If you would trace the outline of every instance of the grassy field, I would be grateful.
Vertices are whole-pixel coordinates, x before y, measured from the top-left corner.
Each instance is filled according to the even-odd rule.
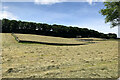
[[[2,37],[2,77],[5,78],[31,78],[29,77],[36,78],[114,78],[118,77],[118,42],[115,40],[97,41],[97,43],[85,45],[69,46],[61,46],[37,44],[30,44],[18,43],[11,34],[7,33],[3,34],[0,34]],[[47,39],[54,42],[55,41],[57,42],[60,38],[56,39],[50,38],[52,39],[46,37]],[[34,36],[29,36],[29,40],[34,39]],[[43,40],[42,36],[39,37]],[[26,38],[25,36],[24,39]]]
[[[73,38],[68,38],[70,39],[66,38],[57,37],[47,36],[38,35],[24,34],[13,34],[15,35],[20,39],[18,40],[31,41],[41,42],[52,43],[57,43],[70,44],[75,44],[86,43],[82,41],[78,41]]]

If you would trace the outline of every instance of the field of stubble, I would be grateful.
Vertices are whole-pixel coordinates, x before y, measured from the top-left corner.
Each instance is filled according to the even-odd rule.
[[[118,42],[114,40],[101,41],[97,41],[97,43],[85,45],[69,46],[58,46],[38,44],[18,43],[14,38],[11,34],[7,33],[1,34],[0,35],[2,35],[2,77],[5,78],[31,78],[29,77],[36,78],[116,78],[118,74]]]

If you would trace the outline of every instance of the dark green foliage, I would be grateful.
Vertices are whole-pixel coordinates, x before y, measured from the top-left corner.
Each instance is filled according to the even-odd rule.
[[[112,26],[110,27],[114,27],[120,25],[120,1],[116,2],[111,1],[109,2],[104,2],[104,4],[105,8],[100,10],[100,13],[104,16],[106,16],[105,21],[106,23],[111,22]]]
[[[103,38],[109,38],[107,39],[112,38],[117,38],[117,35],[115,34],[110,33],[108,34],[99,33],[99,32],[94,30],[90,30],[86,28],[70,27],[72,26],[68,27],[63,25],[55,25],[57,24],[50,25],[43,23],[44,24],[40,23],[26,22],[22,21],[10,20],[6,19],[2,19],[2,32],[5,33],[17,33],[32,34],[44,35],[53,36],[61,37],[72,38],[76,38],[77,36],[82,37],[88,37]]]

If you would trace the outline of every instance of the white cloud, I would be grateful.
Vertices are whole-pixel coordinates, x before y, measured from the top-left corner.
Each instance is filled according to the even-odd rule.
[[[46,5],[58,3],[63,2],[68,0],[35,0],[36,5],[37,4],[41,4]]]
[[[13,15],[13,14],[7,11],[0,11],[0,15],[1,13],[0,18],[0,19],[7,18],[7,19],[11,19],[15,20],[19,18],[18,17]]]
[[[2,8],[3,10],[7,10],[8,8],[8,6],[3,6]]]
[[[7,19],[11,19],[15,20],[19,18],[18,17],[14,15],[10,12],[8,11],[9,7],[7,6],[2,6],[2,11],[0,11],[0,15],[1,13],[0,18],[0,19],[7,18]]]
[[[92,4],[93,0],[89,0],[89,3]]]
[[[106,0],[34,0],[35,4],[37,4],[48,5],[52,4],[64,2],[88,2],[91,6],[92,4],[92,2],[102,2]]]

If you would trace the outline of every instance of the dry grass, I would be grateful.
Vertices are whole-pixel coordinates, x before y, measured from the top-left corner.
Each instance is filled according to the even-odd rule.
[[[32,44],[27,44],[17,43],[11,35],[12,34],[0,34],[3,38],[2,39],[2,71],[3,75],[1,75],[5,78],[26,78],[30,77],[41,78],[46,78],[44,77],[51,78],[112,78],[117,77],[118,72],[118,42],[116,41],[98,41],[98,43],[86,45],[72,46],[54,46],[50,45]]]

